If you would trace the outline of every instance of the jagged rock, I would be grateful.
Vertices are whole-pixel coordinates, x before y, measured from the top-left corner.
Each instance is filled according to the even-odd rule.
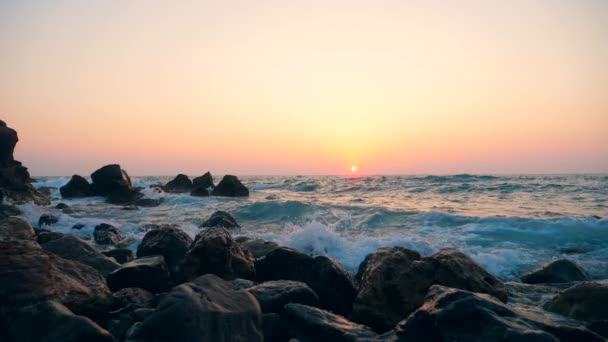
[[[65,186],[60,187],[60,191],[62,198],[78,198],[90,196],[92,195],[91,186],[88,181],[84,178],[78,175],[73,175],[69,182],[64,185]]]
[[[91,190],[94,195],[103,196],[107,196],[116,190],[125,189],[133,189],[131,180],[126,171],[121,169],[120,165],[116,164],[111,164],[102,167],[91,174],[92,183]]]
[[[199,226],[202,227],[220,227],[230,229],[237,229],[241,227],[234,218],[228,213],[224,211],[216,211]]]
[[[212,196],[242,197],[249,196],[249,192],[248,188],[244,186],[236,176],[230,175],[226,175],[214,189],[211,193]]]
[[[608,320],[608,286],[602,284],[591,282],[585,282],[571,287],[560,293],[542,306],[545,310],[557,313],[580,320],[593,321]]]
[[[163,190],[168,193],[183,193],[190,192],[193,187],[193,182],[189,179],[187,175],[182,174],[178,174],[175,178],[163,186]]]
[[[530,284],[543,283],[564,283],[578,281],[584,281],[591,280],[591,277],[577,264],[567,259],[558,259],[547,263],[534,270],[526,273],[521,277],[522,282]]]
[[[212,176],[209,171],[202,176],[193,179],[193,187],[191,192],[191,196],[195,196],[202,197],[209,196],[209,189],[213,189],[214,185]]]
[[[105,223],[97,225],[94,229],[94,239],[96,243],[101,244],[107,244],[118,245],[124,241],[126,237],[120,230],[113,226]]]
[[[137,287],[142,288],[155,293],[166,291],[170,288],[170,279],[168,270],[163,256],[152,256],[135,259],[124,264],[119,268],[112,272],[107,277],[107,281],[109,288],[113,291],[117,291],[124,288]]]
[[[35,233],[33,228],[28,221],[22,218],[18,217],[10,217],[0,220],[0,240],[11,240],[15,239],[20,240],[31,240]]]
[[[43,214],[39,219],[38,223],[39,227],[46,226],[44,225],[48,226],[52,225],[58,222],[59,220],[60,219],[56,216],[51,214]]]
[[[305,283],[318,295],[321,307],[340,314],[346,314],[350,312],[357,293],[355,282],[347,271],[336,260],[323,256],[312,257],[286,247],[280,247],[275,249],[262,258],[256,260],[255,265],[258,281],[281,280],[293,280]]]
[[[154,230],[147,232],[137,249],[137,257],[156,255],[163,255],[171,274],[175,274],[179,265],[183,259],[193,241],[188,234],[176,227],[168,225],[164,225]]]
[[[95,268],[99,273],[105,277],[111,272],[120,267],[120,264],[102,254],[96,250],[90,245],[88,243],[77,237],[72,235],[65,235],[59,238],[47,241],[41,245],[44,250],[51,252],[65,259],[77,261]]]
[[[243,248],[247,250],[256,258],[260,258],[266,255],[273,250],[280,247],[277,243],[257,238],[253,238],[242,236],[235,239],[241,246]]]
[[[297,303],[315,307],[319,305],[319,300],[315,292],[304,283],[295,281],[283,280],[270,281],[255,285],[247,289],[258,301],[263,313],[267,313],[271,312],[280,313],[285,305],[291,303]]]
[[[105,256],[113,258],[120,264],[123,264],[127,262],[132,261],[135,257],[135,256],[132,250],[125,248],[116,248],[118,249],[114,249],[107,251],[101,253],[105,255]]]

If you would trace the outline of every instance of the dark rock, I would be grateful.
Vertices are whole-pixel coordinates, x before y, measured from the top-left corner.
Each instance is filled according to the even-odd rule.
[[[50,231],[46,232],[41,232],[37,234],[36,241],[41,245],[54,240],[64,237],[64,234],[59,232],[53,232]]]
[[[209,196],[209,189],[213,189],[214,187],[212,175],[208,172],[201,176],[193,179],[193,187],[191,193],[192,196],[196,196],[201,197]]]
[[[149,256],[151,257],[138,258],[124,264],[119,268],[114,271],[107,276],[107,281],[109,288],[113,291],[117,291],[124,288],[137,287],[142,288],[155,293],[165,291],[170,288],[170,280],[168,271],[163,256]]]
[[[31,240],[35,233],[33,228],[28,221],[22,218],[18,217],[10,217],[0,220],[0,240],[11,240],[15,239],[20,240]]]
[[[194,281],[175,287],[161,302],[154,313],[141,323],[137,323],[127,332],[126,341],[130,342],[157,341],[176,341],[187,342],[210,341],[218,342],[229,341],[263,341],[260,309],[254,297],[246,291],[234,291],[229,283],[213,275],[209,274],[198,278]]]
[[[65,209],[70,207],[66,204],[62,202],[60,203],[58,203],[55,207],[55,209]]]
[[[230,281],[229,281],[233,287],[233,289],[237,290],[246,289],[251,287],[255,285],[256,283],[250,280],[238,278],[237,278]]]
[[[113,191],[106,197],[106,202],[110,204],[120,205],[131,204],[141,200],[143,196],[137,189],[129,188],[120,188]]]
[[[72,214],[76,212],[76,210],[72,208],[69,207],[64,209],[63,208],[62,213],[67,214]]]
[[[262,312],[267,313],[271,312],[280,313],[285,305],[291,303],[297,303],[315,307],[319,305],[319,300],[314,291],[304,283],[295,281],[283,280],[265,282],[251,287],[247,289],[259,302]]]
[[[422,305],[426,294],[431,285],[438,284],[492,295],[504,302],[508,300],[508,291],[503,283],[485,270],[466,255],[454,249],[444,249],[428,257],[423,258],[416,252],[400,247],[383,247],[368,255],[362,263],[356,276],[360,283],[360,289],[353,307],[352,320],[367,325],[380,332],[388,331],[398,322]]]
[[[597,215],[592,215],[591,217],[597,220],[601,220],[603,218]]]
[[[376,337],[376,333],[369,328],[349,321],[344,317],[316,308],[299,304],[287,304],[282,315],[290,335],[295,337],[304,342],[311,341],[353,342],[359,339],[372,339]]]
[[[117,190],[126,189],[133,189],[131,180],[126,171],[121,169],[120,165],[114,164],[110,164],[102,167],[91,174],[92,183],[91,190],[94,195],[103,196],[109,195]]]
[[[47,186],[43,186],[38,188],[37,187],[37,192],[38,191],[46,196],[51,197],[53,191],[54,191],[58,188],[54,187]]]
[[[134,205],[141,207],[155,207],[159,206],[162,202],[164,200],[160,199],[142,198],[133,202],[133,206]]]
[[[54,224],[58,222],[59,220],[60,219],[56,216],[51,214],[44,214],[39,218],[38,225],[41,227],[46,225],[49,226]]]
[[[608,338],[608,320],[602,320],[600,321],[595,321],[586,326],[588,327],[587,328],[592,331],[593,331],[601,336],[605,338]]]
[[[114,342],[115,340],[111,334],[86,317],[76,315],[63,305],[54,301],[44,301],[31,305],[8,309],[0,321],[0,336],[8,341],[26,341],[49,342],[59,341],[66,342],[78,342],[82,341],[93,342]]]
[[[340,314],[346,314],[350,312],[357,293],[355,282],[347,271],[336,260],[323,256],[311,257],[288,247],[282,247],[274,249],[263,258],[256,260],[255,266],[258,281],[279,280],[293,280],[305,283],[319,296],[320,306]]]
[[[165,185],[164,184],[163,190],[168,193],[184,193],[189,192],[193,189],[193,184],[191,180],[186,175],[182,174],[178,174],[174,179],[170,181]]]
[[[206,197],[210,195],[208,190],[204,188],[195,188],[191,191],[190,195],[192,196],[199,197]]]
[[[247,250],[256,258],[260,258],[266,255],[273,250],[280,247],[277,243],[256,238],[251,238],[242,236],[235,239],[241,246],[243,248]]]
[[[542,306],[547,311],[553,312],[580,320],[591,321],[608,320],[608,286],[602,284],[591,282],[585,282],[571,287],[560,293]]]
[[[13,216],[17,216],[22,214],[21,210],[14,206],[5,204],[0,204],[0,219],[4,219]],[[0,195],[0,201],[2,200],[1,197],[1,192]]]
[[[579,266],[575,263],[567,259],[557,259],[543,265],[536,269],[522,275],[522,282],[530,284],[543,283],[564,283],[576,281],[582,281],[591,280],[591,277]]]
[[[267,342],[284,342],[289,340],[289,334],[284,323],[283,322],[280,315],[276,313],[266,313],[262,315],[262,321],[264,341]]]
[[[242,197],[249,196],[249,192],[248,188],[244,186],[236,176],[230,175],[226,175],[214,189],[211,193],[212,196]]]
[[[156,255],[163,255],[170,271],[173,276],[177,271],[178,266],[181,262],[193,241],[190,236],[180,229],[169,225],[165,225],[154,230],[147,232],[137,249],[137,257]]]
[[[71,227],[73,228],[71,229],[80,230],[85,227],[85,224],[79,223],[75,224]]]
[[[13,153],[16,145],[18,141],[18,137],[17,133],[14,129],[7,127],[6,123],[0,120],[0,165],[5,166],[10,164],[14,159]]]
[[[124,288],[117,291],[113,293],[114,301],[114,307],[118,308],[122,308],[131,304],[135,304],[144,307],[149,307],[154,299],[154,294],[142,288],[130,287],[132,288]]]
[[[51,252],[65,259],[77,261],[90,266],[97,270],[101,275],[106,276],[111,272],[120,267],[118,263],[97,251],[90,245],[88,243],[77,237],[72,235],[65,235],[56,239],[52,239],[43,243],[42,248],[47,251]]]
[[[208,218],[202,223],[200,227],[220,227],[230,229],[237,229],[241,227],[234,218],[228,213],[224,211],[216,211]]]
[[[550,341],[575,342],[582,341],[604,341],[601,337],[575,322],[562,320],[558,322],[531,311],[525,311],[508,306],[488,295],[434,285],[430,289],[425,299],[425,304],[406,319],[399,323],[394,332],[385,341],[398,341],[409,342],[426,341],[430,342],[451,341],[537,341],[541,342]]]
[[[120,230],[113,226],[105,223],[97,225],[94,229],[94,239],[96,243],[101,244],[107,244],[118,245],[124,241],[126,237]]]
[[[116,337],[120,340],[124,340],[126,334],[131,327],[138,322],[142,322],[146,318],[151,315],[154,311],[153,309],[147,308],[135,304],[131,304],[118,310],[110,312],[108,323],[108,329],[112,335]]]
[[[135,257],[135,256],[132,250],[125,248],[116,248],[118,249],[114,249],[107,251],[101,253],[105,255],[105,256],[113,258],[120,264],[123,264],[127,262],[132,261]]]
[[[78,175],[73,175],[69,182],[60,188],[60,193],[63,198],[78,198],[90,196],[92,195],[91,185],[89,183],[86,179]]]

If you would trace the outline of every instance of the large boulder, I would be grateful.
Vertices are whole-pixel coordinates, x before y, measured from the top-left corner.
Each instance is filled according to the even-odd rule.
[[[539,314],[514,308],[506,305],[489,295],[435,285],[430,288],[425,300],[424,305],[399,324],[392,333],[386,335],[383,341],[407,342],[480,341],[509,341],[551,342],[605,341],[601,337],[577,323],[565,320],[555,321]]]
[[[132,250],[131,250],[127,248],[117,248],[115,249],[114,249],[102,252],[102,254],[108,257],[115,259],[119,264],[123,264],[127,262],[132,261],[135,257],[135,255]]]
[[[183,281],[191,280],[203,274],[211,273],[228,280],[238,278],[251,279],[255,277],[254,259],[252,255],[241,248],[239,244],[235,242],[229,232],[223,228],[210,228],[198,234],[179,267],[179,278]]]
[[[14,159],[13,153],[16,145],[18,141],[18,137],[17,133],[14,129],[7,127],[6,123],[0,120],[0,165],[4,166],[10,164]]]
[[[543,305],[544,310],[553,312],[580,320],[593,321],[608,320],[608,286],[602,284],[591,282],[584,282],[571,287],[560,293]]]
[[[540,267],[524,274],[521,278],[522,282],[530,284],[545,283],[564,283],[578,281],[583,281],[592,280],[588,273],[583,270],[579,265],[567,259],[557,259],[540,266]]]
[[[33,228],[28,221],[22,218],[18,217],[9,217],[4,219],[0,220],[0,240],[31,240],[35,233]]]
[[[202,197],[209,196],[209,190],[214,188],[213,179],[211,174],[208,172],[203,175],[204,176],[197,177],[193,179],[193,187],[191,192],[191,196],[195,196]]]
[[[190,192],[193,187],[193,182],[189,179],[187,175],[182,174],[178,174],[175,178],[163,186],[163,190],[168,193],[183,193]]]
[[[38,223],[39,227],[48,226],[53,225],[59,222],[59,218],[56,216],[52,214],[48,214],[48,213],[40,216]]]
[[[357,293],[356,284],[348,272],[338,262],[331,258],[323,256],[312,257],[287,247],[281,247],[273,250],[264,257],[256,260],[255,266],[258,281],[281,280],[290,280],[304,282],[318,295],[321,307],[328,309],[339,314],[347,314],[351,311],[353,302]]]
[[[508,297],[508,291],[503,283],[485,270],[466,255],[454,249],[445,249],[428,257],[422,258],[417,252],[400,247],[383,247],[368,255],[362,263],[356,276],[360,283],[360,290],[354,303],[352,317],[354,321],[367,325],[381,332],[389,330],[398,322],[422,305],[427,291],[432,285],[437,284],[493,295],[500,300],[506,302]]]
[[[91,188],[93,195],[106,196],[117,190],[124,189],[132,189],[133,187],[130,178],[125,170],[121,169],[120,165],[116,164],[110,164],[102,167],[91,174],[92,183]]]
[[[135,203],[141,203],[143,195],[139,190],[132,188],[123,187],[115,190],[109,194],[106,198],[106,202],[110,204],[121,205],[132,205],[135,209]],[[147,204],[148,200],[143,203]]]
[[[368,327],[351,322],[341,316],[316,308],[299,304],[287,304],[282,315],[284,321],[290,334],[303,342],[327,341],[338,342],[353,342],[359,340],[370,340],[376,337],[376,333]]]
[[[150,256],[148,257],[138,258],[124,264],[119,268],[112,272],[107,277],[107,281],[109,288],[113,291],[117,291],[124,288],[137,287],[156,293],[167,291],[170,287],[170,280],[169,273],[164,260],[164,256]]]
[[[247,250],[256,258],[260,258],[266,255],[273,250],[280,247],[277,243],[257,238],[253,238],[242,236],[236,238],[236,240],[241,246],[243,248]]]
[[[55,300],[69,308],[74,313],[91,317],[98,317],[104,314],[113,301],[104,277],[91,267],[78,262],[64,259],[52,253],[43,250],[34,242],[19,240],[12,241],[0,241],[0,306],[19,306],[46,300]]]
[[[137,249],[137,256],[140,257],[156,255],[163,255],[171,274],[175,274],[179,265],[183,259],[193,241],[191,237],[179,228],[169,225],[163,225],[160,228],[147,232]]]
[[[315,307],[319,305],[319,301],[318,297],[314,291],[304,283],[295,281],[282,280],[264,282],[246,289],[258,300],[263,313],[267,313],[271,312],[280,313],[285,305],[291,303],[297,303]]]
[[[185,283],[174,288],[165,297],[158,306],[155,312],[141,323],[137,323],[127,332],[126,341],[133,342],[174,341],[188,342],[209,341],[219,342],[228,341],[263,341],[260,308],[254,297],[244,290],[237,291],[233,290],[231,284],[213,275],[209,274],[198,278],[192,282]]]
[[[62,237],[48,241],[42,244],[41,245],[44,250],[51,252],[65,259],[77,261],[95,268],[99,273],[105,277],[111,272],[120,267],[119,263],[95,250],[92,246],[83,240],[73,235],[63,235]]]
[[[107,331],[88,318],[76,315],[63,305],[54,301],[44,301],[32,305],[6,309],[0,309],[0,340],[6,341],[35,342],[53,342],[57,341],[68,342],[78,342],[82,341],[93,342],[115,342],[114,337]]]
[[[89,183],[84,177],[77,175],[73,175],[70,180],[70,181],[60,188],[60,191],[62,198],[77,198],[90,196],[92,194],[91,187]]]
[[[94,229],[94,241],[99,244],[104,245],[110,244],[113,245],[118,245],[122,243],[126,240],[126,236],[117,228],[109,224],[103,223],[98,225]]]
[[[212,196],[242,197],[249,196],[249,191],[247,187],[243,185],[237,177],[232,175],[226,175],[214,189],[211,193]]]
[[[220,210],[215,212],[200,225],[201,229],[203,227],[207,228],[208,227],[220,227],[230,229],[238,229],[241,227],[236,220],[229,213]]]

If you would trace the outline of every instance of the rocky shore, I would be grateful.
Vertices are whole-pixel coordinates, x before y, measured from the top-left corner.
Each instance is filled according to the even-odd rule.
[[[337,261],[327,256],[312,256],[270,241],[247,237],[247,233],[229,212],[219,211],[204,220],[194,239],[176,225],[146,225],[144,238],[136,248],[119,228],[103,222],[96,226],[90,240],[51,230],[57,218],[50,214],[42,215],[36,228],[21,217],[14,204],[30,201],[42,206],[50,204],[49,197],[31,187],[28,170],[12,157],[17,140],[16,132],[0,122],[0,191],[3,200],[0,212],[0,341],[117,341],[140,342],[181,341],[514,341],[604,341],[608,334],[608,286],[594,280],[578,265],[570,260],[558,259],[522,275],[520,283],[507,283],[488,272],[467,255],[456,249],[443,249],[426,257],[404,247],[384,246],[366,256],[355,275],[350,273]],[[143,197],[142,190],[134,187],[128,174],[118,164],[109,164],[95,171],[89,179],[76,175],[60,189],[63,198],[103,196],[107,203],[128,208],[160,205],[159,201]],[[192,179],[183,174],[158,187],[164,191],[201,196],[249,196],[249,190],[234,176],[226,176],[215,186],[211,173]],[[533,303],[525,303],[514,294],[513,288],[525,288],[542,298]],[[543,292],[555,288],[563,290],[544,299]],[[55,209],[69,212],[69,206],[65,205]]]

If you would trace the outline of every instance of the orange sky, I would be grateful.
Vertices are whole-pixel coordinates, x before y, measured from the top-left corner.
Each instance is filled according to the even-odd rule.
[[[3,1],[0,5],[0,118],[19,131],[20,141],[15,154],[36,175],[88,174],[103,164],[119,162],[133,175],[198,174],[210,169],[213,173],[255,174],[343,174],[356,164],[360,173],[529,173],[608,172],[608,3],[602,0],[568,1],[298,1],[133,1]]]

